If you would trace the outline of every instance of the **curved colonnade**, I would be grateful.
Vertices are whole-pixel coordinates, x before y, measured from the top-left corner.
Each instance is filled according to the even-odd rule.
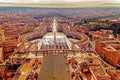
[[[22,43],[23,42],[27,42],[35,39],[42,38],[47,32],[47,28],[45,27],[41,28],[36,30],[36,31],[26,34],[20,35],[18,39],[18,41]]]
[[[81,32],[69,31],[69,28],[66,28],[64,25],[62,28],[62,31],[67,37],[75,39],[79,39],[78,40],[77,42],[73,42],[73,44],[77,44],[78,46],[82,48],[86,46],[87,44],[88,46],[89,39],[87,35]],[[18,38],[19,42],[23,43],[21,42],[27,42],[35,39],[42,38],[48,31],[49,33],[48,28],[51,28],[49,27],[45,27],[41,28],[41,27],[37,29],[37,32],[36,30],[33,32],[19,36],[19,40]]]
[[[78,39],[78,41],[77,42],[73,42],[73,44],[76,44],[82,48],[86,46],[87,44],[88,46],[89,40],[88,36],[83,33],[75,32],[69,32],[67,36],[69,36],[71,38]]]

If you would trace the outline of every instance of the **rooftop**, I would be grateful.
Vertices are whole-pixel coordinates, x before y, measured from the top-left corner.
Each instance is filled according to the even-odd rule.
[[[70,75],[70,74],[66,71],[70,68],[66,65],[67,61],[62,55],[48,55],[46,56],[45,56],[42,63],[41,70],[39,75],[38,80],[72,80],[71,76]]]

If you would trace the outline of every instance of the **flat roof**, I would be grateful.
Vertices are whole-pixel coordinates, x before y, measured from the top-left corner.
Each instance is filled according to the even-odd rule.
[[[2,72],[6,71],[6,70],[8,66],[6,65],[0,65],[0,72]]]
[[[1,46],[0,49],[0,53],[1,53],[3,48]]]
[[[0,61],[2,58],[3,53],[2,55],[3,52],[3,49],[4,48],[0,47]]]
[[[67,61],[62,55],[48,55],[46,56],[45,56],[42,63],[41,68],[39,75],[38,80],[72,80],[71,76],[70,75],[67,71],[69,68],[70,67],[66,65]]]

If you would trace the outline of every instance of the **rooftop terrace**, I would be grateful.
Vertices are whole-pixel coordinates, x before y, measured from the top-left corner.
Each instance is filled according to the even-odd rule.
[[[39,75],[38,80],[72,80],[72,78],[71,78],[69,73],[66,71],[69,70],[69,67],[66,65],[67,61],[62,55],[48,55],[46,56],[45,56],[42,63],[41,70]]]

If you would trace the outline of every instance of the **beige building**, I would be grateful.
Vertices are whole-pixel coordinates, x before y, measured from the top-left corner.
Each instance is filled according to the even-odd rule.
[[[0,47],[0,62],[3,62],[3,49],[4,48]]]
[[[97,40],[110,39],[114,39],[114,35],[112,30],[102,30],[102,29],[99,31],[90,31],[89,34],[92,40]]]
[[[2,41],[4,41],[4,30],[0,28],[0,62],[3,62],[3,50],[2,45]]]
[[[4,35],[4,30],[0,28],[0,42],[4,41],[5,40]]]

